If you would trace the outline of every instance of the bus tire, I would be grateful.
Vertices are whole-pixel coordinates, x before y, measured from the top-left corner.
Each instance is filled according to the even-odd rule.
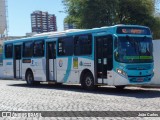
[[[55,83],[56,86],[60,86],[64,83]]]
[[[119,86],[115,86],[117,90],[123,90],[125,87],[125,85],[121,85]]]
[[[26,79],[27,85],[32,86],[35,84],[33,73],[31,71],[27,71],[26,75]]]
[[[34,84],[39,85],[40,85],[40,81],[34,81]]]
[[[84,76],[82,81],[81,84],[82,88],[89,90],[93,90],[95,88],[93,74],[92,76],[91,72],[87,72]]]

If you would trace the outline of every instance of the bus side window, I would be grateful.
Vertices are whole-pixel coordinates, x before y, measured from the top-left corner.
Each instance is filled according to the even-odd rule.
[[[12,58],[13,56],[13,44],[6,44],[5,47],[5,58]]]
[[[90,55],[92,52],[92,35],[91,34],[87,34],[85,35],[80,35],[75,37],[74,42],[74,47],[75,45],[74,50],[74,54],[77,55]]]
[[[44,41],[42,40],[37,40],[39,41],[35,41],[34,44],[34,57],[43,57],[44,55]]]
[[[59,38],[58,43],[58,55],[61,56],[72,56],[73,54],[73,38],[74,37],[71,36],[67,37]]]
[[[33,55],[33,42],[31,41],[26,41],[28,42],[24,42],[23,45],[23,57],[32,57]]]
[[[64,48],[64,44],[61,38],[58,40],[58,55],[61,56],[65,54]]]

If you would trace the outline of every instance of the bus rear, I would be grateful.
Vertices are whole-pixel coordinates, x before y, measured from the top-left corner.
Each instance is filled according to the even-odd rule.
[[[118,87],[121,87],[127,85],[147,84],[149,84],[154,74],[153,71],[153,51],[152,36],[149,28],[148,27],[138,26],[117,26],[116,29],[116,38],[114,42],[114,61],[113,59],[114,65],[113,63],[114,75],[115,79],[114,80],[114,85]]]

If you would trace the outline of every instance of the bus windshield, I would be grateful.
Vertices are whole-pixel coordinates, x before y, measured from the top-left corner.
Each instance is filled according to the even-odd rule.
[[[129,63],[142,63],[153,62],[153,52],[152,54],[153,50],[152,39],[145,36],[143,37],[132,37],[126,36],[124,37],[120,37],[118,38],[116,54],[115,53],[115,57],[118,62]]]

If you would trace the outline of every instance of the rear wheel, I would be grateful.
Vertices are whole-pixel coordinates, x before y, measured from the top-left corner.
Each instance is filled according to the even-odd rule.
[[[26,79],[27,85],[32,86],[37,82],[34,82],[34,80],[33,73],[31,71],[28,71],[26,74]]]
[[[81,83],[81,86],[85,89],[89,90],[93,90],[95,88],[93,75],[89,72],[85,74]]]
[[[34,84],[39,85],[40,85],[40,81],[34,81]]]

